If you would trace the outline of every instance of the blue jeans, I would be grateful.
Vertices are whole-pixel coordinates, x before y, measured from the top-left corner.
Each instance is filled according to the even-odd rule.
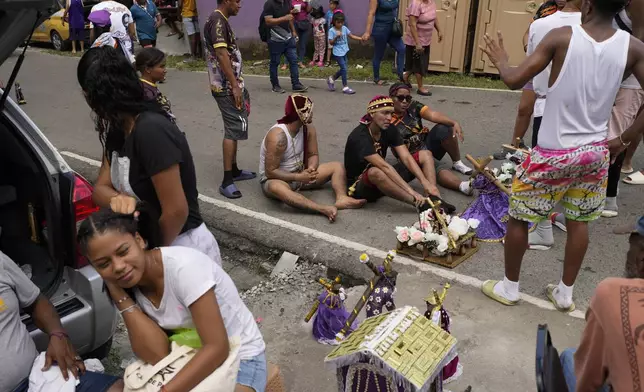
[[[121,378],[105,374],[87,371],[79,377],[80,384],[76,386],[76,392],[106,392],[114,383]],[[27,392],[29,388],[29,382],[28,378],[20,383],[12,392]]]
[[[380,65],[384,56],[387,45],[396,51],[397,69],[397,74],[401,80],[403,76],[405,59],[405,46],[401,37],[394,37],[391,35],[392,25],[379,25],[377,24],[373,26],[371,35],[374,42],[374,54],[372,59],[374,80],[376,82],[380,80]]]
[[[294,87],[300,84],[299,77],[298,59],[297,57],[295,39],[293,38],[286,42],[278,42],[268,41],[268,45],[270,56],[270,64],[269,71],[271,83],[273,87],[279,86],[278,71],[281,55],[285,55],[287,60],[290,65],[290,73],[292,86]]]
[[[304,63],[305,54],[306,56],[307,44],[308,44],[311,31],[311,24],[307,24],[308,27],[304,29],[300,29],[296,22],[296,31],[299,37],[297,52],[299,61]]]
[[[569,348],[569,349],[564,350],[560,356],[560,359],[563,370],[564,375],[568,389],[568,391],[572,392],[576,391],[576,378],[574,366],[574,356],[576,349]],[[610,388],[606,385],[605,385],[599,389],[598,392],[610,392]]]
[[[241,360],[237,378],[237,384],[243,385],[252,388],[257,392],[264,392],[267,384],[267,364],[265,356],[265,352],[248,360]]]
[[[334,56],[334,58],[337,62],[340,68],[336,73],[332,79],[336,80],[341,77],[342,81],[343,87],[346,87],[348,84],[347,79],[348,63],[348,59],[347,55],[343,55],[345,56]]]

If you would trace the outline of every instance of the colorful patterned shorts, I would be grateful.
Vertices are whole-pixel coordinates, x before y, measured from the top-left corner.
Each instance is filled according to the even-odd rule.
[[[521,221],[538,222],[548,217],[557,203],[561,201],[566,218],[575,221],[587,222],[599,218],[604,207],[609,163],[609,153],[605,141],[573,149],[563,150],[547,150],[537,146],[520,166],[513,181],[509,212],[510,216]]]

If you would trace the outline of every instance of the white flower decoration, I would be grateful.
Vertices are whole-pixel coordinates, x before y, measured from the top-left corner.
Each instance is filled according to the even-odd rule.
[[[368,301],[372,302],[373,300],[373,296],[370,296],[368,300]]]
[[[455,241],[460,237],[465,234],[469,231],[469,226],[467,221],[455,215],[448,226],[448,229]]]
[[[409,247],[419,243],[423,241],[424,237],[424,233],[421,231],[414,228],[410,228],[409,231],[409,235],[410,237],[408,243]]]
[[[380,313],[381,312],[377,309],[374,309],[373,311],[373,315],[379,315]]]
[[[471,218],[467,220],[468,225],[473,229],[477,229],[480,223],[481,222],[477,219]]]
[[[371,307],[368,303],[366,306],[366,311],[370,311]]]
[[[507,182],[507,181],[512,179],[513,177],[513,175],[511,174],[503,173],[499,175],[498,174],[497,179],[501,182]]]
[[[383,293],[388,293],[389,291],[390,290],[386,287],[385,287],[382,289]]]
[[[399,226],[395,228],[395,233],[396,231],[398,241],[405,243],[409,240],[410,236],[409,232],[409,228]]]
[[[380,288],[377,288],[374,290],[376,294],[380,293]]]
[[[505,173],[513,172],[515,170],[516,166],[511,162],[504,162],[501,167],[501,171]]]
[[[393,302],[387,301],[385,305],[385,306],[390,307],[394,304],[391,303]]]
[[[383,300],[382,299],[381,297],[376,297],[376,299],[375,299],[377,303],[379,303]]]

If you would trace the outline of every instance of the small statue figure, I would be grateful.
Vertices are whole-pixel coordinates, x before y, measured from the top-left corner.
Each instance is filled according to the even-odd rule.
[[[304,320],[307,322],[315,315],[312,332],[315,339],[320,343],[325,344],[336,345],[340,343],[335,337],[342,329],[350,315],[343,304],[346,298],[344,289],[341,285],[340,275],[333,281],[321,278],[317,281],[325,287]],[[346,335],[350,334],[357,326],[355,319],[351,324],[351,328],[347,330]]]
[[[364,252],[360,257],[360,262],[371,269],[374,275],[367,284],[367,288],[358,301],[341,331],[336,334],[336,340],[340,341],[344,340],[350,330],[354,329],[353,324],[363,307],[367,304],[367,308],[366,312],[367,318],[381,313],[382,307],[386,306],[389,311],[395,310],[395,305],[393,299],[393,295],[395,291],[396,280],[398,273],[392,268],[391,263],[396,254],[395,250],[391,250],[387,255],[381,267],[376,267],[369,259],[368,255]],[[374,294],[380,295],[376,298]]]
[[[23,105],[27,103],[22,92],[22,90],[20,85],[17,81],[15,84],[15,91],[17,102],[19,105]]]
[[[432,289],[432,294],[425,298],[427,309],[425,316],[427,318],[447,332],[450,333],[450,328],[451,320],[443,305],[447,292],[451,285],[446,283],[440,295],[435,289]],[[462,373],[462,366],[459,362],[458,354],[454,359],[447,364],[443,369],[443,383],[448,383],[457,379]]]
[[[392,311],[396,308],[394,298],[396,282],[398,273],[391,268],[391,263],[396,253],[390,250],[382,266],[375,267],[372,263],[370,267],[380,277],[366,303],[365,309],[367,318],[382,314],[382,308],[385,307],[388,311]],[[368,257],[365,253],[367,260],[365,264],[369,263]]]

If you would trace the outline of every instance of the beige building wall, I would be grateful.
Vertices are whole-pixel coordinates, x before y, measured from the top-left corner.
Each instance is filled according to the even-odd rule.
[[[472,56],[471,73],[498,74],[498,70],[494,68],[480,48],[483,43],[483,36],[486,33],[495,39],[499,30],[504,37],[504,45],[509,55],[511,65],[517,65],[526,57],[523,48],[523,37],[528,28],[534,14],[543,1],[519,0],[480,0],[477,18],[475,37],[472,47]]]
[[[464,72],[464,62],[466,50],[467,33],[469,14],[472,0],[429,0],[436,2],[437,14],[437,20],[442,29],[443,39],[439,44],[437,34],[433,34],[432,42],[431,44],[429,70],[443,72]],[[403,28],[407,30],[407,23],[406,10],[409,3],[415,0],[400,0],[399,17],[403,24]]]

